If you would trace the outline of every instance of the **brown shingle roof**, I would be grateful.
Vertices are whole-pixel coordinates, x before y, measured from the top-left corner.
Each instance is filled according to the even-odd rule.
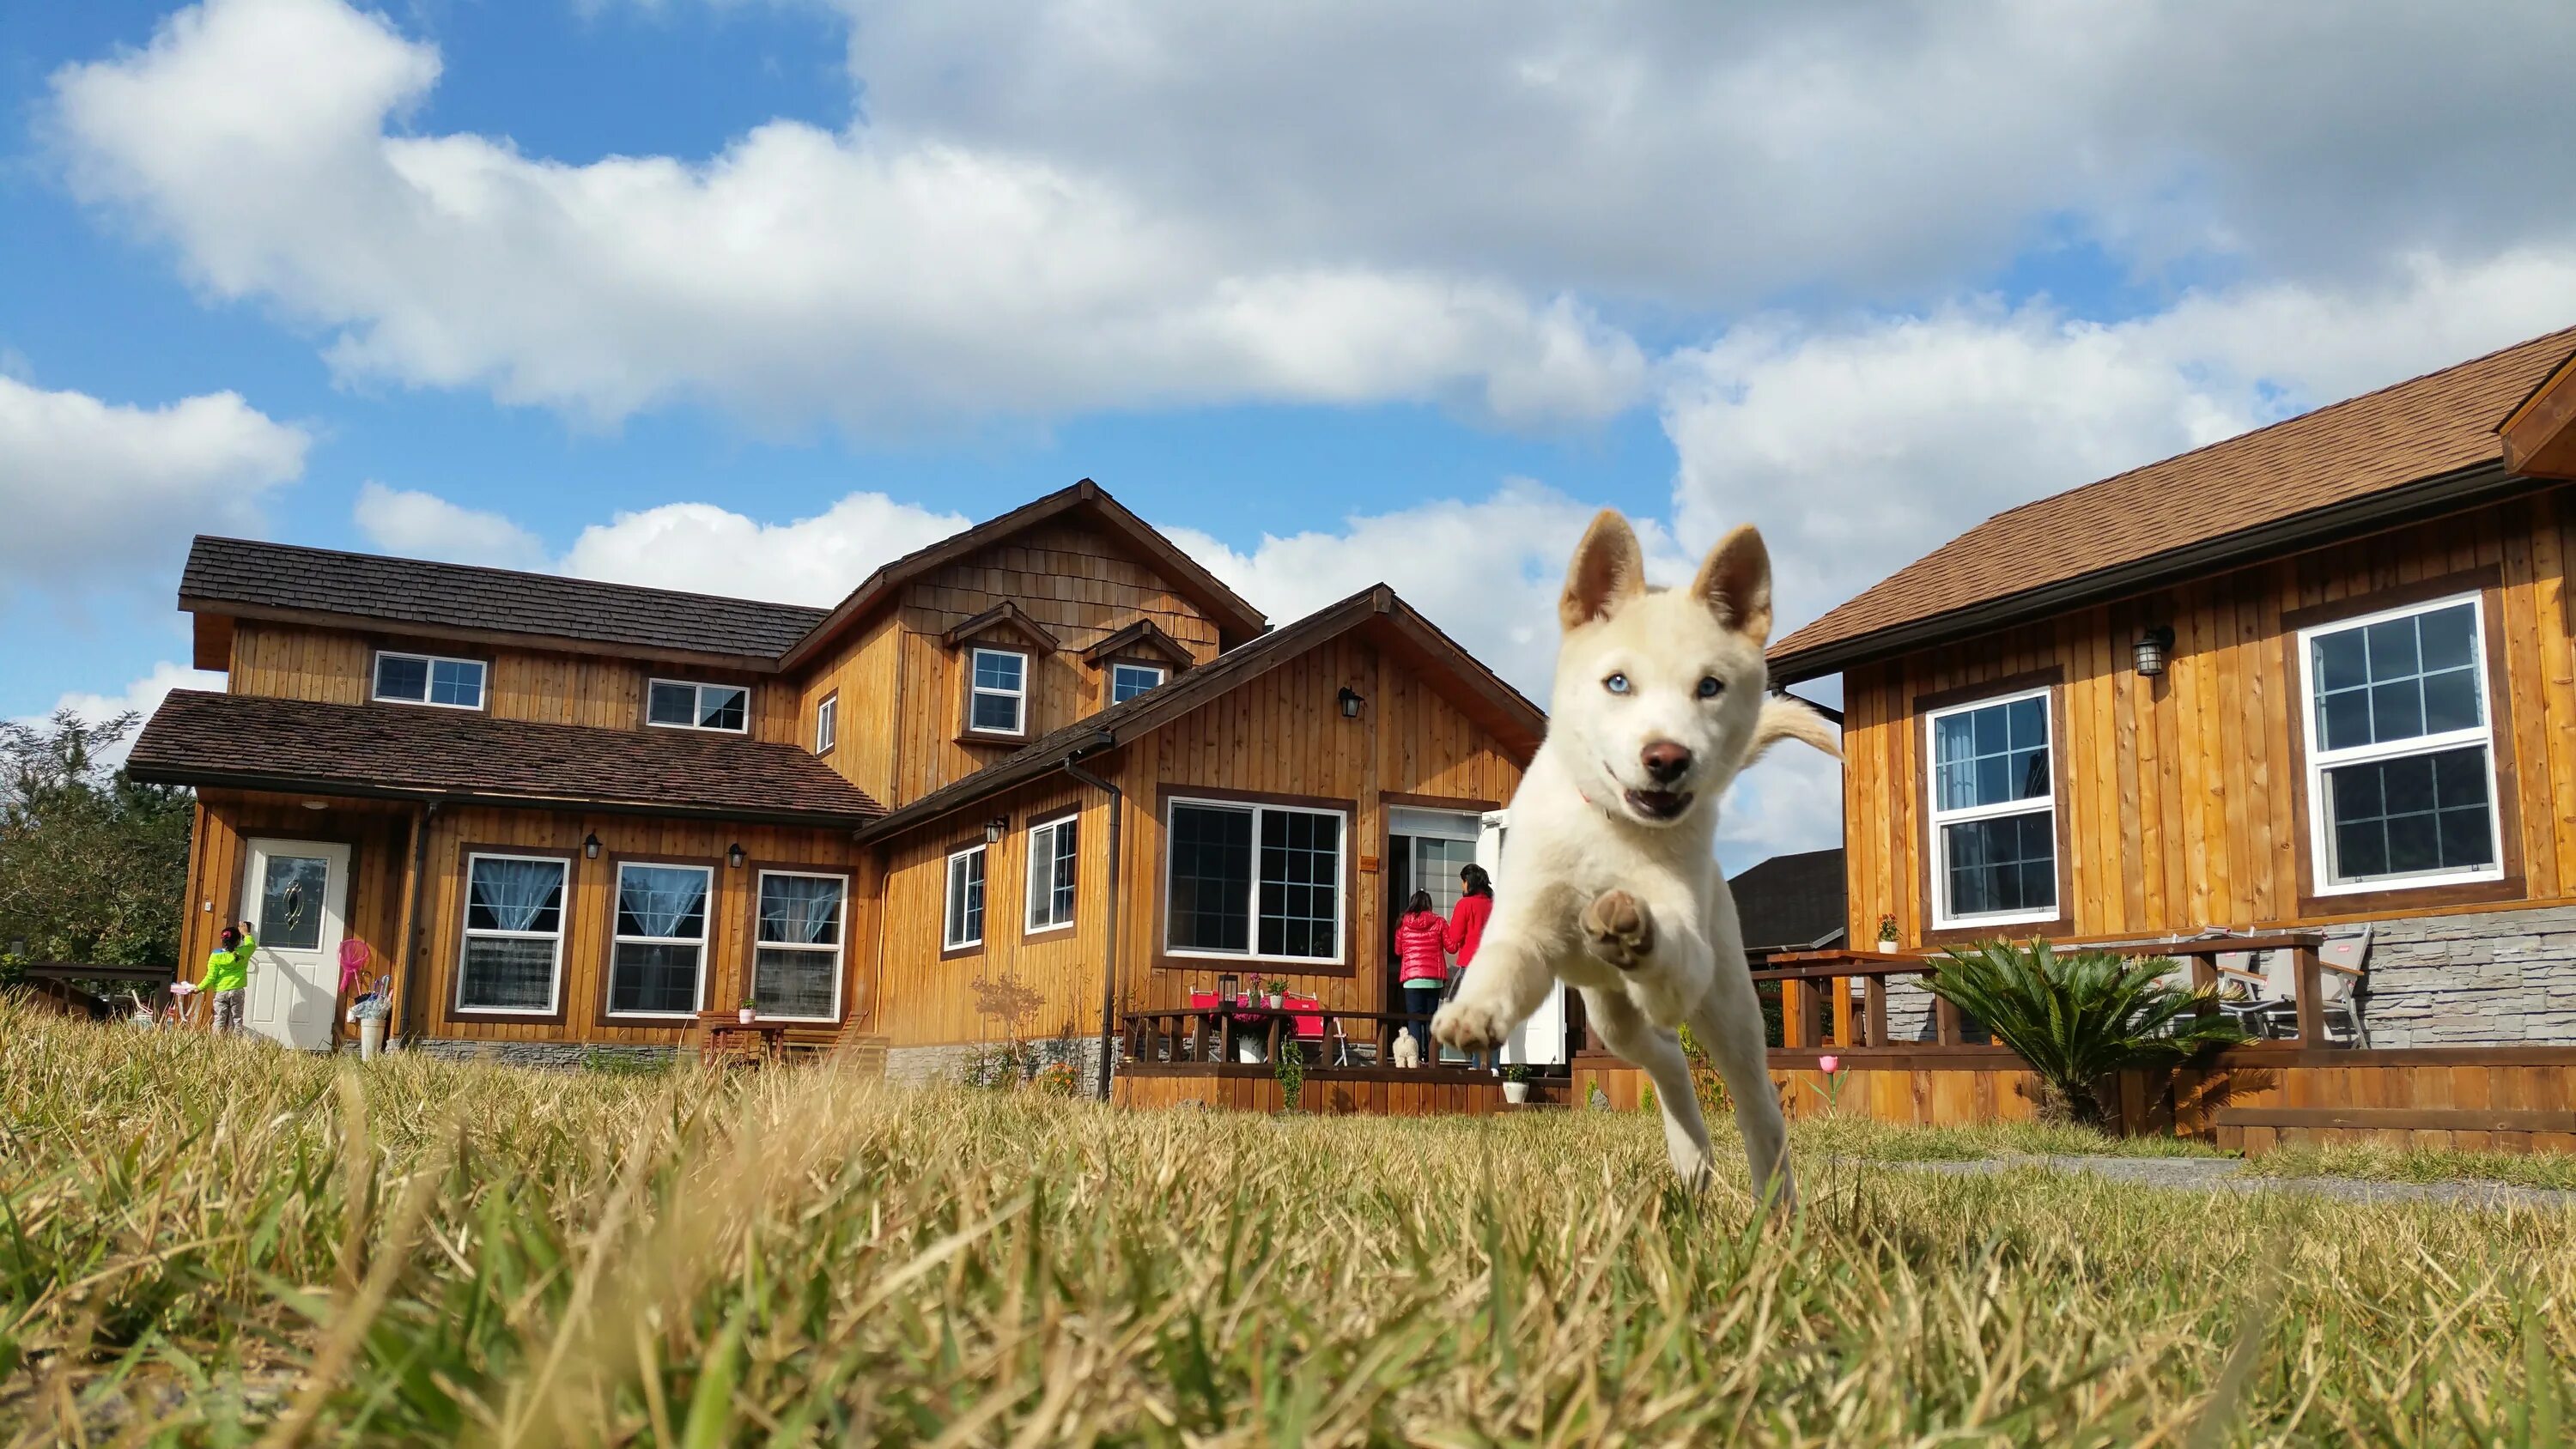
[[[154,783],[467,801],[486,804],[581,807],[852,827],[884,814],[881,806],[818,759],[793,746],[678,730],[622,730],[500,719],[474,712],[393,705],[342,705],[259,696],[177,691],[156,711],[133,747],[128,766],[135,778]]]
[[[2173,554],[2180,565],[2194,546],[2323,513],[2420,482],[2500,463],[2499,422],[2576,347],[2574,327],[1996,515],[1772,646],[1773,679],[1788,683],[1932,641],[1916,627],[1964,609],[2032,594],[2031,615],[2069,606],[2062,586]],[[1980,617],[1979,627],[1992,628],[2011,620]]]
[[[230,605],[340,615],[442,628],[523,634],[664,650],[774,660],[827,616],[823,609],[648,588],[558,576],[217,537],[199,537],[192,548],[180,587],[182,607],[222,612]]]

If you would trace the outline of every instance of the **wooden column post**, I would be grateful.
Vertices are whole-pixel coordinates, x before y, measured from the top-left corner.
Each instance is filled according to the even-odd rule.
[[[1831,1015],[1833,1026],[1833,1043],[1838,1047],[1847,1048],[1855,1044],[1853,1036],[1853,1014],[1849,977],[1828,977],[1827,988],[1831,993]]]
[[[1806,1007],[1807,987],[1805,982],[1787,978],[1779,983],[1781,992],[1783,1041],[1784,1048],[1814,1047],[1808,1024],[1808,1013]]]
[[[1889,1045],[1889,1030],[1887,1016],[1887,978],[1874,975],[1865,979],[1865,1009],[1864,1013],[1866,1046],[1883,1047]]]
[[[1935,1008],[1936,1042],[1941,1045],[1953,1046],[1961,1044],[1963,1034],[1960,1016],[1957,1007],[1945,998],[1935,997]]]
[[[2326,1044],[2322,1018],[2320,959],[2316,946],[2303,944],[2294,948],[2296,1015],[2299,1041],[2303,1048],[2316,1048]]]

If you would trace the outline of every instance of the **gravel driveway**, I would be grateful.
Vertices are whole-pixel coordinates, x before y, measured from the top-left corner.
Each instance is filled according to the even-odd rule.
[[[2290,1193],[2354,1202],[2434,1202],[2476,1207],[2534,1207],[2548,1209],[2576,1207],[2576,1191],[2523,1187],[2483,1181],[2397,1182],[2334,1177],[2270,1177],[2247,1172],[2243,1161],[2220,1158],[2141,1158],[2058,1156],[2016,1156],[1957,1161],[1875,1161],[1876,1166],[1959,1175],[1980,1175],[2036,1167],[2152,1187],[2205,1192]],[[1842,1159],[1857,1166],[1860,1159]]]

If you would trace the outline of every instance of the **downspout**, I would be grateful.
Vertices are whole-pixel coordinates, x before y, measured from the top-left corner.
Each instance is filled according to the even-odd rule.
[[[1097,1087],[1099,1100],[1110,1101],[1112,1068],[1115,1051],[1115,1022],[1120,912],[1120,878],[1123,793],[1116,785],[1084,769],[1077,762],[1085,755],[1114,747],[1117,740],[1105,729],[1093,743],[1073,753],[1061,765],[1066,774],[1107,794],[1109,808],[1105,935]]]
[[[421,806],[413,822],[413,849],[402,933],[404,954],[402,973],[402,1017],[403,1041],[415,1045],[424,1035],[418,1006],[422,951],[419,938],[422,924],[421,898],[425,887],[425,871],[430,823],[439,808],[434,803]]]

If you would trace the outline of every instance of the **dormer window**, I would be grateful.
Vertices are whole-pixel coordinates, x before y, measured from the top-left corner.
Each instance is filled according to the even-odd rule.
[[[1110,703],[1114,705],[1126,702],[1162,685],[1168,679],[1168,670],[1160,665],[1121,662],[1113,665],[1111,671]]]
[[[972,733],[1019,736],[1026,733],[1027,656],[1019,652],[979,647],[971,651],[971,692],[968,727]]]
[[[1101,637],[1083,651],[1083,659],[1101,672],[1098,708],[1114,707],[1159,688],[1196,661],[1188,648],[1150,619],[1139,619]]]
[[[748,687],[656,679],[649,683],[647,721],[650,726],[738,733],[748,732]]]
[[[373,698],[380,702],[406,703],[467,710],[483,709],[486,668],[484,661],[386,651],[376,655]]]

